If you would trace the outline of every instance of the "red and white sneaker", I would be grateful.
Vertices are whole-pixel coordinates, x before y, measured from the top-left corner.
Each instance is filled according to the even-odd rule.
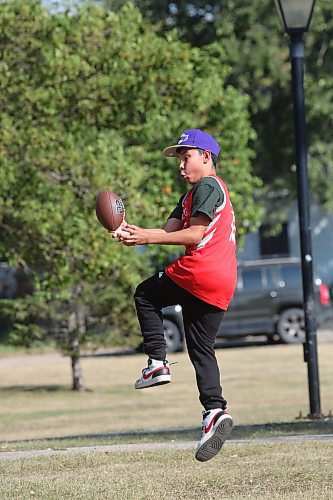
[[[149,387],[154,386],[165,384],[171,382],[171,377],[169,365],[168,361],[162,361],[148,358],[148,367],[143,369],[141,377],[136,381],[134,385],[135,389],[141,389]]]
[[[203,462],[211,459],[219,452],[225,441],[231,432],[233,424],[232,417],[224,410],[220,408],[203,412],[203,418],[201,438],[196,451],[195,458],[199,461]]]

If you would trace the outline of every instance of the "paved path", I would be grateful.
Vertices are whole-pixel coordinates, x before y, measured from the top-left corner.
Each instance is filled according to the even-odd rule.
[[[133,452],[161,450],[180,450],[195,449],[197,445],[197,441],[172,441],[174,442],[152,443],[145,443],[109,445],[84,447],[73,447],[55,450],[50,448],[42,450],[16,451],[8,452],[0,452],[0,460],[14,460],[18,459],[40,457],[61,456],[83,453],[85,454],[92,453]],[[321,434],[316,435],[304,435],[284,436],[250,439],[231,439],[226,442],[225,446],[236,445],[265,443],[279,443],[292,442],[315,441],[333,441],[333,434]]]

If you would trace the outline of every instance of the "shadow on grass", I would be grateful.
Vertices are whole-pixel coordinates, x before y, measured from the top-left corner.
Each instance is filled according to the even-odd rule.
[[[188,441],[197,440],[201,430],[197,428],[165,429],[146,431],[117,432],[105,433],[85,434],[40,438],[21,440],[2,441],[2,443],[46,442],[50,443],[54,442],[92,440],[97,444],[108,443],[128,443],[139,442],[166,441]],[[333,418],[324,418],[326,419],[313,421],[308,420],[293,422],[244,425],[234,426],[231,438],[239,440],[243,439],[270,438],[268,437],[308,435],[333,434]]]
[[[0,389],[0,393],[3,392],[55,392],[59,391],[64,392],[72,391],[72,390],[69,386],[53,385],[42,385],[38,386],[32,385],[14,385],[16,386],[11,386],[1,387]]]

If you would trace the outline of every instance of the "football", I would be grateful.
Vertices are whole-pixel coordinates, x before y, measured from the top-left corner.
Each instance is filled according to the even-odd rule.
[[[120,197],[110,190],[103,190],[98,194],[96,202],[95,210],[98,221],[109,231],[113,231],[117,230],[123,221],[125,217],[125,208],[123,202]]]

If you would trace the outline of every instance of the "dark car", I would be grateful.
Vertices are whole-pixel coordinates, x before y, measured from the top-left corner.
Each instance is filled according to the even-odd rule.
[[[301,264],[299,260],[291,258],[287,259],[268,259],[241,263],[238,267],[238,279],[235,294],[231,304],[224,317],[217,337],[222,339],[239,338],[251,335],[265,335],[268,339],[288,343],[295,343],[304,342],[305,337]],[[163,308],[165,334],[167,342],[168,352],[174,352],[182,349],[184,336],[181,306],[177,305]],[[315,302],[315,315],[318,326],[333,317],[333,311],[329,287],[316,274],[314,278]]]

